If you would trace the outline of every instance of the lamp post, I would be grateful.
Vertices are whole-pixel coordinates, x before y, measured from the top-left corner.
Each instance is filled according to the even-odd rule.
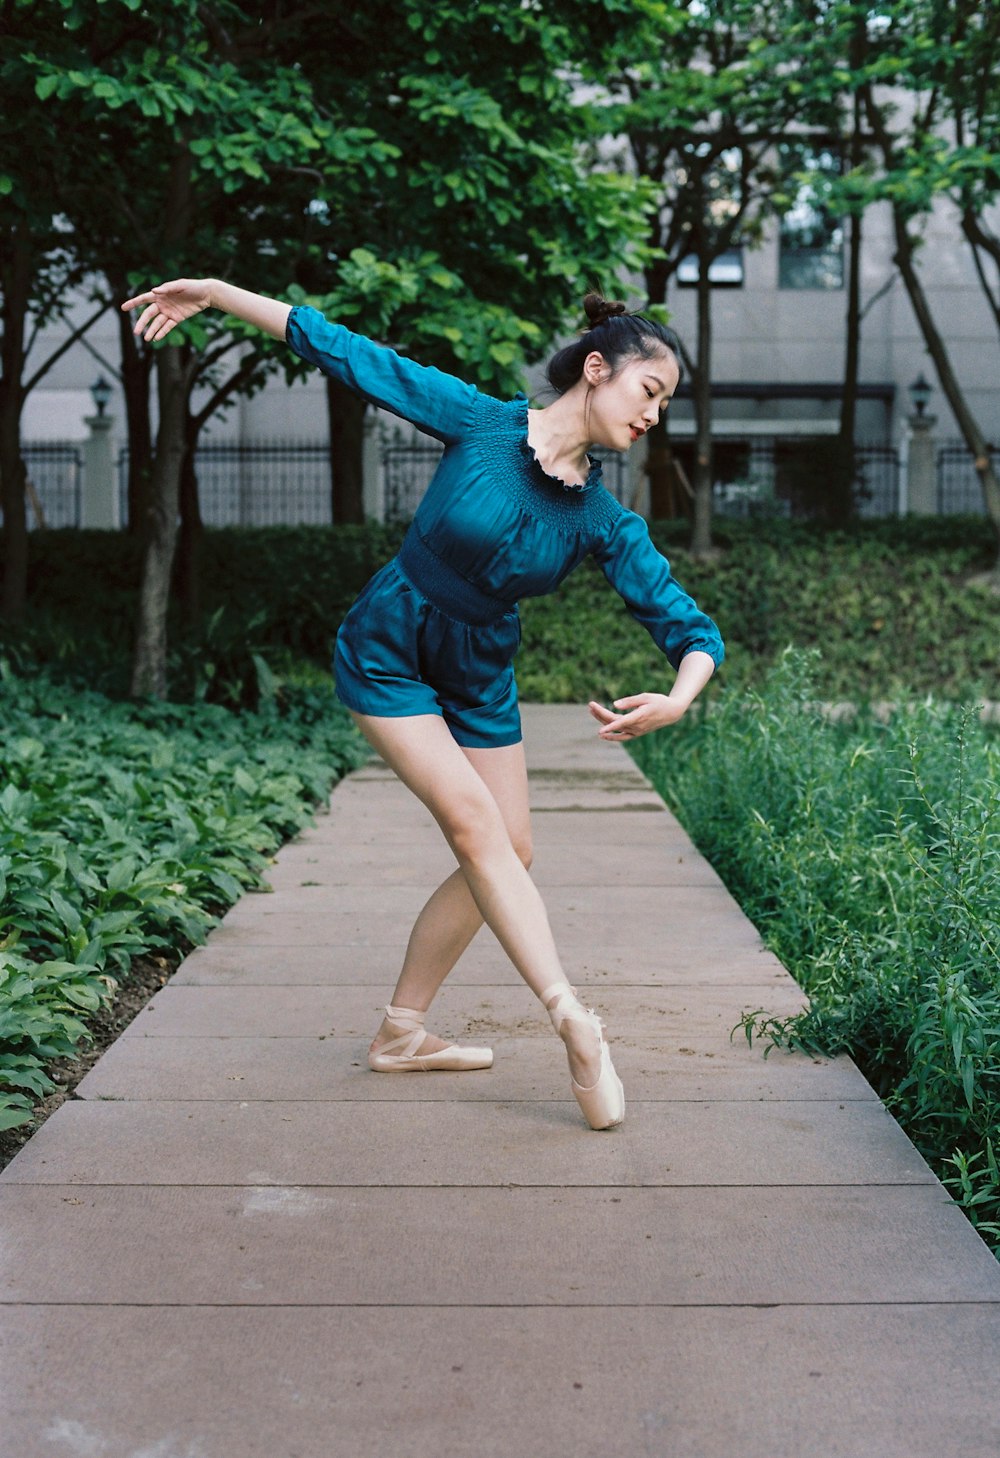
[[[89,387],[96,413],[84,419],[91,433],[84,444],[84,472],[81,521],[82,527],[96,529],[118,529],[120,525],[120,514],[113,459],[113,443],[112,430],[115,418],[106,412],[113,392],[113,386],[101,375]]]
[[[103,418],[112,393],[112,387],[103,376],[98,376],[97,380],[89,387],[98,418]]]
[[[936,449],[932,433],[937,418],[928,413],[927,409],[933,390],[921,371],[908,388],[913,410],[908,418],[909,434],[907,460],[907,496],[908,510],[911,514],[932,515],[937,514]]]

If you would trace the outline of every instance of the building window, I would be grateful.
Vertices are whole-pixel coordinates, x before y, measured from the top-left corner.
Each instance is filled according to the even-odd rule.
[[[780,221],[779,248],[779,288],[784,289],[841,289],[844,283],[843,230],[841,223],[825,203],[827,180],[841,175],[841,158],[833,149],[805,141],[781,143],[778,150],[790,205]]]
[[[727,250],[711,262],[708,273],[709,283],[714,287],[741,287],[744,281],[742,247],[735,247]],[[700,275],[699,260],[696,255],[687,255],[678,265],[676,279],[679,287],[695,287]]]

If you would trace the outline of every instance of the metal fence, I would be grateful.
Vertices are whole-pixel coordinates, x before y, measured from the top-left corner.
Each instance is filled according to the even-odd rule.
[[[206,444],[197,451],[197,470],[202,518],[210,526],[244,526],[329,524],[333,517],[328,447],[316,443],[270,442],[266,444]],[[794,478],[809,470],[810,451],[821,452],[824,443],[759,437],[741,441],[726,441],[719,453],[720,461],[731,459],[730,479],[721,481],[715,489],[715,509],[722,515],[749,516],[761,511],[790,516],[809,515],[809,507],[795,491]],[[62,442],[28,442],[23,449],[29,477],[27,512],[29,528],[80,526],[84,453],[81,444]],[[379,432],[386,519],[406,522],[413,516],[439,461],[442,447],[395,429]],[[858,512],[864,519],[897,516],[900,502],[900,458],[895,446],[865,444],[858,449]],[[937,452],[938,512],[982,514],[985,506],[972,455],[962,441],[948,441]],[[628,506],[631,480],[627,456],[608,452],[603,458],[605,485]],[[119,453],[118,470],[122,523],[127,520],[127,449]],[[988,447],[995,463],[1000,457],[1000,445]]]
[[[82,519],[83,450],[80,445],[63,442],[35,442],[23,444],[22,451],[28,476],[26,509],[29,529],[67,527],[79,527]]]
[[[206,443],[195,454],[199,504],[203,522],[208,526],[327,525],[332,522],[332,504],[329,449],[324,444],[264,443]],[[118,468],[121,521],[127,521],[128,449],[119,453]]]
[[[749,517],[763,514],[801,519],[816,515],[821,506],[823,469],[829,469],[829,437],[818,440],[761,436],[744,439],[726,439],[718,453],[718,467],[730,477],[717,481],[713,494],[715,510],[722,516]],[[900,496],[900,462],[897,447],[867,443],[856,448],[855,504],[859,517],[871,519],[898,515]]]
[[[973,455],[962,441],[950,441],[939,447],[937,454],[937,509],[940,514],[982,514],[986,510],[981,483],[975,468]],[[1000,458],[1000,445],[992,444],[986,447],[995,466]]]
[[[857,447],[855,454],[857,473],[855,488],[855,498],[858,515],[863,518],[882,518],[897,516],[900,510],[900,462],[898,448],[891,446],[874,444]]]

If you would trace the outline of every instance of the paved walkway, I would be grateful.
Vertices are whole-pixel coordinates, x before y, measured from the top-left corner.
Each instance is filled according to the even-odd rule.
[[[424,811],[377,766],[356,773],[334,793],[330,814],[277,857],[271,895],[246,895],[0,1176],[0,1450],[4,1458],[334,1458],[392,1454],[492,1458],[996,1458],[1000,1444],[1000,1269],[851,1063],[752,1051],[728,1034],[745,1007],[791,1010],[802,995],[620,749],[593,740],[582,711],[552,708],[526,714],[538,847],[536,870],[568,968],[607,1016],[630,1106],[623,1130],[590,1133],[570,1095],[562,1050],[497,947],[482,933],[440,996],[439,1027],[495,1042],[495,1069],[467,1075],[374,1076],[363,1053],[392,984],[408,923],[450,858]]]

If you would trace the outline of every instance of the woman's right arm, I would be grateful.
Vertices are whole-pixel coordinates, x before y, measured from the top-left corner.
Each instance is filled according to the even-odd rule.
[[[215,279],[179,279],[162,284],[121,304],[123,312],[143,305],[143,312],[134,325],[133,332],[150,342],[162,339],[179,323],[210,307],[243,320],[276,339],[284,340],[292,306]]]
[[[144,307],[132,330],[149,342],[161,340],[179,323],[212,306],[253,325],[277,340],[286,341],[295,353],[354,390],[366,400],[399,416],[446,443],[458,440],[468,428],[477,390],[434,368],[423,366],[328,320],[312,307],[289,305],[214,279],[182,279],[164,283],[123,303],[122,310]]]

